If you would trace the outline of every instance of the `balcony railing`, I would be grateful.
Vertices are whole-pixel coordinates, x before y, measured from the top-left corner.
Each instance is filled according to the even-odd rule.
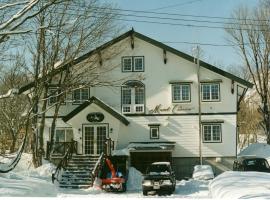
[[[56,156],[60,156],[60,157],[64,156],[68,149],[71,148],[73,153],[77,154],[77,141],[65,142],[54,142],[53,146],[52,144],[51,146],[51,142],[48,141],[47,144],[47,158],[49,158],[51,152],[51,155]]]

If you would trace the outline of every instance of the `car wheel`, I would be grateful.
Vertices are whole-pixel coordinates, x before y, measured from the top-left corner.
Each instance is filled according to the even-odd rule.
[[[147,196],[148,192],[147,190],[143,190],[143,195],[146,196]]]

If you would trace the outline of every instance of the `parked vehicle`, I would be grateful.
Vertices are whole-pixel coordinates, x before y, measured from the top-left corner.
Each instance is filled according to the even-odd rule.
[[[268,163],[266,159],[254,156],[241,156],[234,161],[233,168],[234,171],[251,171],[268,172],[268,173],[270,172],[270,168]]]
[[[147,195],[149,191],[165,192],[169,194],[171,194],[174,192],[176,183],[175,175],[173,171],[169,162],[155,162],[150,165],[147,170],[143,180],[142,185],[143,195]]]

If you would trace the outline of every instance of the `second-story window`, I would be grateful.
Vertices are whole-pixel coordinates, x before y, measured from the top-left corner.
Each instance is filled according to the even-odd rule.
[[[57,98],[59,94],[59,90],[56,88],[49,88],[48,91],[48,98],[49,96],[48,101],[48,105],[52,105],[56,103],[57,103]]]
[[[172,100],[174,103],[183,102],[189,102],[191,98],[190,95],[190,84],[174,83],[176,84],[172,84]]]
[[[201,97],[202,101],[220,101],[220,84],[218,83],[202,83],[201,86]]]
[[[78,104],[82,103],[87,100],[89,99],[89,88],[79,88],[81,89],[77,89],[73,91],[73,96],[72,94],[73,102],[74,104]]]
[[[142,113],[144,112],[145,94],[145,88],[143,84],[139,81],[129,81],[122,85],[122,112],[125,113]]]
[[[125,56],[127,57],[122,57],[122,71],[125,72],[143,72],[144,70],[144,57],[142,56]]]

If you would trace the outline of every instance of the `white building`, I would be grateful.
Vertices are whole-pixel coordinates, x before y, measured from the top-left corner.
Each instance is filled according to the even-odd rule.
[[[201,153],[203,158],[227,158],[235,157],[237,152],[237,121],[236,117],[239,103],[248,87],[252,87],[252,84],[242,79],[202,61],[200,63],[200,83],[198,84],[197,74],[198,68],[193,57],[152,39],[132,30],[105,44],[99,48],[101,52],[120,44],[122,46],[126,44],[126,48],[109,61],[105,60],[103,64],[122,63],[111,71],[111,78],[123,79],[122,87],[95,87],[76,90],[71,94],[67,94],[67,98],[73,98],[73,103],[67,103],[62,106],[56,126],[56,142],[77,141],[78,154],[99,154],[103,151],[105,138],[111,138],[114,142],[114,150],[128,149],[130,153],[130,160],[132,165],[142,170],[147,163],[158,160],[163,161],[167,160],[172,161],[178,177],[186,176],[191,166],[199,162],[200,148],[200,139],[199,126],[201,126]],[[49,141],[52,113],[48,112],[46,120],[45,141]],[[201,124],[199,123],[198,92],[199,86],[201,90]],[[83,62],[87,67],[86,56],[92,56],[91,52],[77,59],[79,65]],[[30,87],[23,87],[21,92]]]

